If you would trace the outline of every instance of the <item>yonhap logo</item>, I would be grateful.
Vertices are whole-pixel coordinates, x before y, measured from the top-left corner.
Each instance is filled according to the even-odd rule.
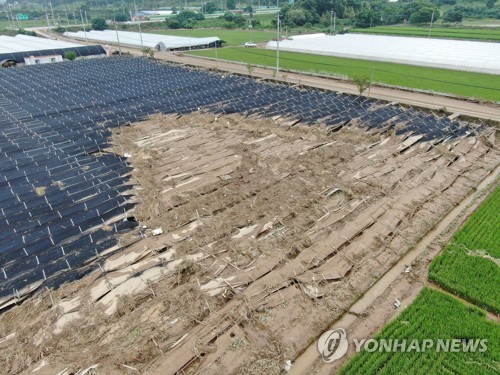
[[[361,339],[353,338],[351,340],[353,344],[353,349],[357,354],[362,350],[368,353],[380,352],[403,353],[422,352],[431,351],[449,353],[458,352],[471,353],[478,352],[482,353],[488,351],[488,339],[463,339],[458,338],[446,339],[427,338],[419,339],[402,339],[380,338]],[[345,356],[349,347],[349,342],[345,329],[341,328],[327,331],[321,335],[317,343],[318,350],[323,360],[327,363],[331,363]]]
[[[317,347],[324,361],[328,363],[331,363],[338,359],[342,358],[347,352],[349,345],[346,332],[343,328],[338,328],[338,329],[326,331],[319,339],[317,343]]]

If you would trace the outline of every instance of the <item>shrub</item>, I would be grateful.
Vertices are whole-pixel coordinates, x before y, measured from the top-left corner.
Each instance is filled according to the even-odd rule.
[[[100,17],[96,17],[91,20],[91,25],[92,29],[97,30],[105,30],[107,27],[106,21],[104,18]]]
[[[77,56],[75,51],[66,51],[63,56],[66,60],[71,60],[69,61],[75,60]]]

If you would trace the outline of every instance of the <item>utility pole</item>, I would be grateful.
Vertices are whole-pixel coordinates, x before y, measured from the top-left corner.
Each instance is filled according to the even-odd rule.
[[[329,33],[331,36],[332,32],[332,23],[333,25],[333,30],[335,33],[336,27],[336,12],[333,10],[331,10],[330,13],[330,26]]]
[[[11,4],[8,4],[8,8],[10,11],[10,18],[12,21],[13,29],[15,29],[17,24],[17,28],[21,29],[21,27],[19,23],[19,20],[17,16],[17,14],[15,18],[12,12]]]
[[[80,11],[81,19],[84,31],[86,42],[88,42],[87,34],[86,29],[85,23],[83,17],[82,11],[80,8]]]
[[[49,1],[49,4],[51,12],[53,24],[54,26],[56,23],[54,13],[51,1]]]
[[[430,26],[428,36],[430,39],[431,34],[433,21],[434,19],[435,12],[434,9],[432,14]]]
[[[117,39],[118,46],[119,50],[119,54],[121,57],[122,53],[121,50],[121,46],[119,36],[117,29],[116,22],[116,17],[114,20],[114,26]]]
[[[374,74],[374,66],[372,66],[372,69],[370,81],[368,92],[368,97],[370,97],[371,88]]]
[[[64,8],[66,16],[66,21],[68,22],[66,22],[69,27],[69,19],[67,7],[68,6],[64,5]]]
[[[279,50],[280,32],[280,15],[278,12],[277,17],[277,46],[276,65],[276,76],[278,76],[279,72]]]
[[[6,7],[5,11],[7,19],[9,22],[9,29],[13,29],[11,18],[7,9]]]
[[[140,20],[137,20],[137,23],[139,31],[140,36],[141,48],[142,49],[144,48],[142,34],[140,22]],[[136,1],[134,0],[134,5],[135,13],[137,16],[138,11],[137,10]]]
[[[45,14],[46,16],[47,27],[49,34],[51,31],[51,30],[48,14],[46,10]]]
[[[330,24],[329,33],[331,36],[332,32],[333,16],[333,10],[331,10],[330,13]]]

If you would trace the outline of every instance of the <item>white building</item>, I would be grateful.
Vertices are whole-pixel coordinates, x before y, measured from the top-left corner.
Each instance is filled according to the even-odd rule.
[[[64,58],[60,55],[48,55],[46,56],[36,56],[25,57],[24,60],[27,66],[28,65],[46,64],[49,63],[62,62]]]

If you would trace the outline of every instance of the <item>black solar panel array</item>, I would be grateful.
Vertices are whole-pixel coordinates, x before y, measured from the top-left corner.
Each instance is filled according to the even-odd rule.
[[[470,129],[464,124],[414,109],[408,109],[357,96],[311,89],[305,90],[284,85],[260,82],[241,76],[230,76],[172,65],[149,59],[119,57],[0,70],[0,219],[0,298],[15,294],[26,286],[39,281],[54,285],[80,276],[82,266],[102,251],[116,244],[117,233],[133,227],[136,223],[128,221],[117,222],[110,230],[98,229],[104,222],[132,208],[123,192],[129,189],[126,185],[130,167],[117,155],[98,152],[109,145],[110,128],[137,120],[154,113],[189,113],[201,108],[216,113],[242,112],[272,116],[284,116],[310,123],[320,120],[328,126],[341,126],[358,117],[363,126],[372,129],[393,126],[400,121],[407,124],[400,132],[410,131],[427,139],[444,139],[466,135]]]

